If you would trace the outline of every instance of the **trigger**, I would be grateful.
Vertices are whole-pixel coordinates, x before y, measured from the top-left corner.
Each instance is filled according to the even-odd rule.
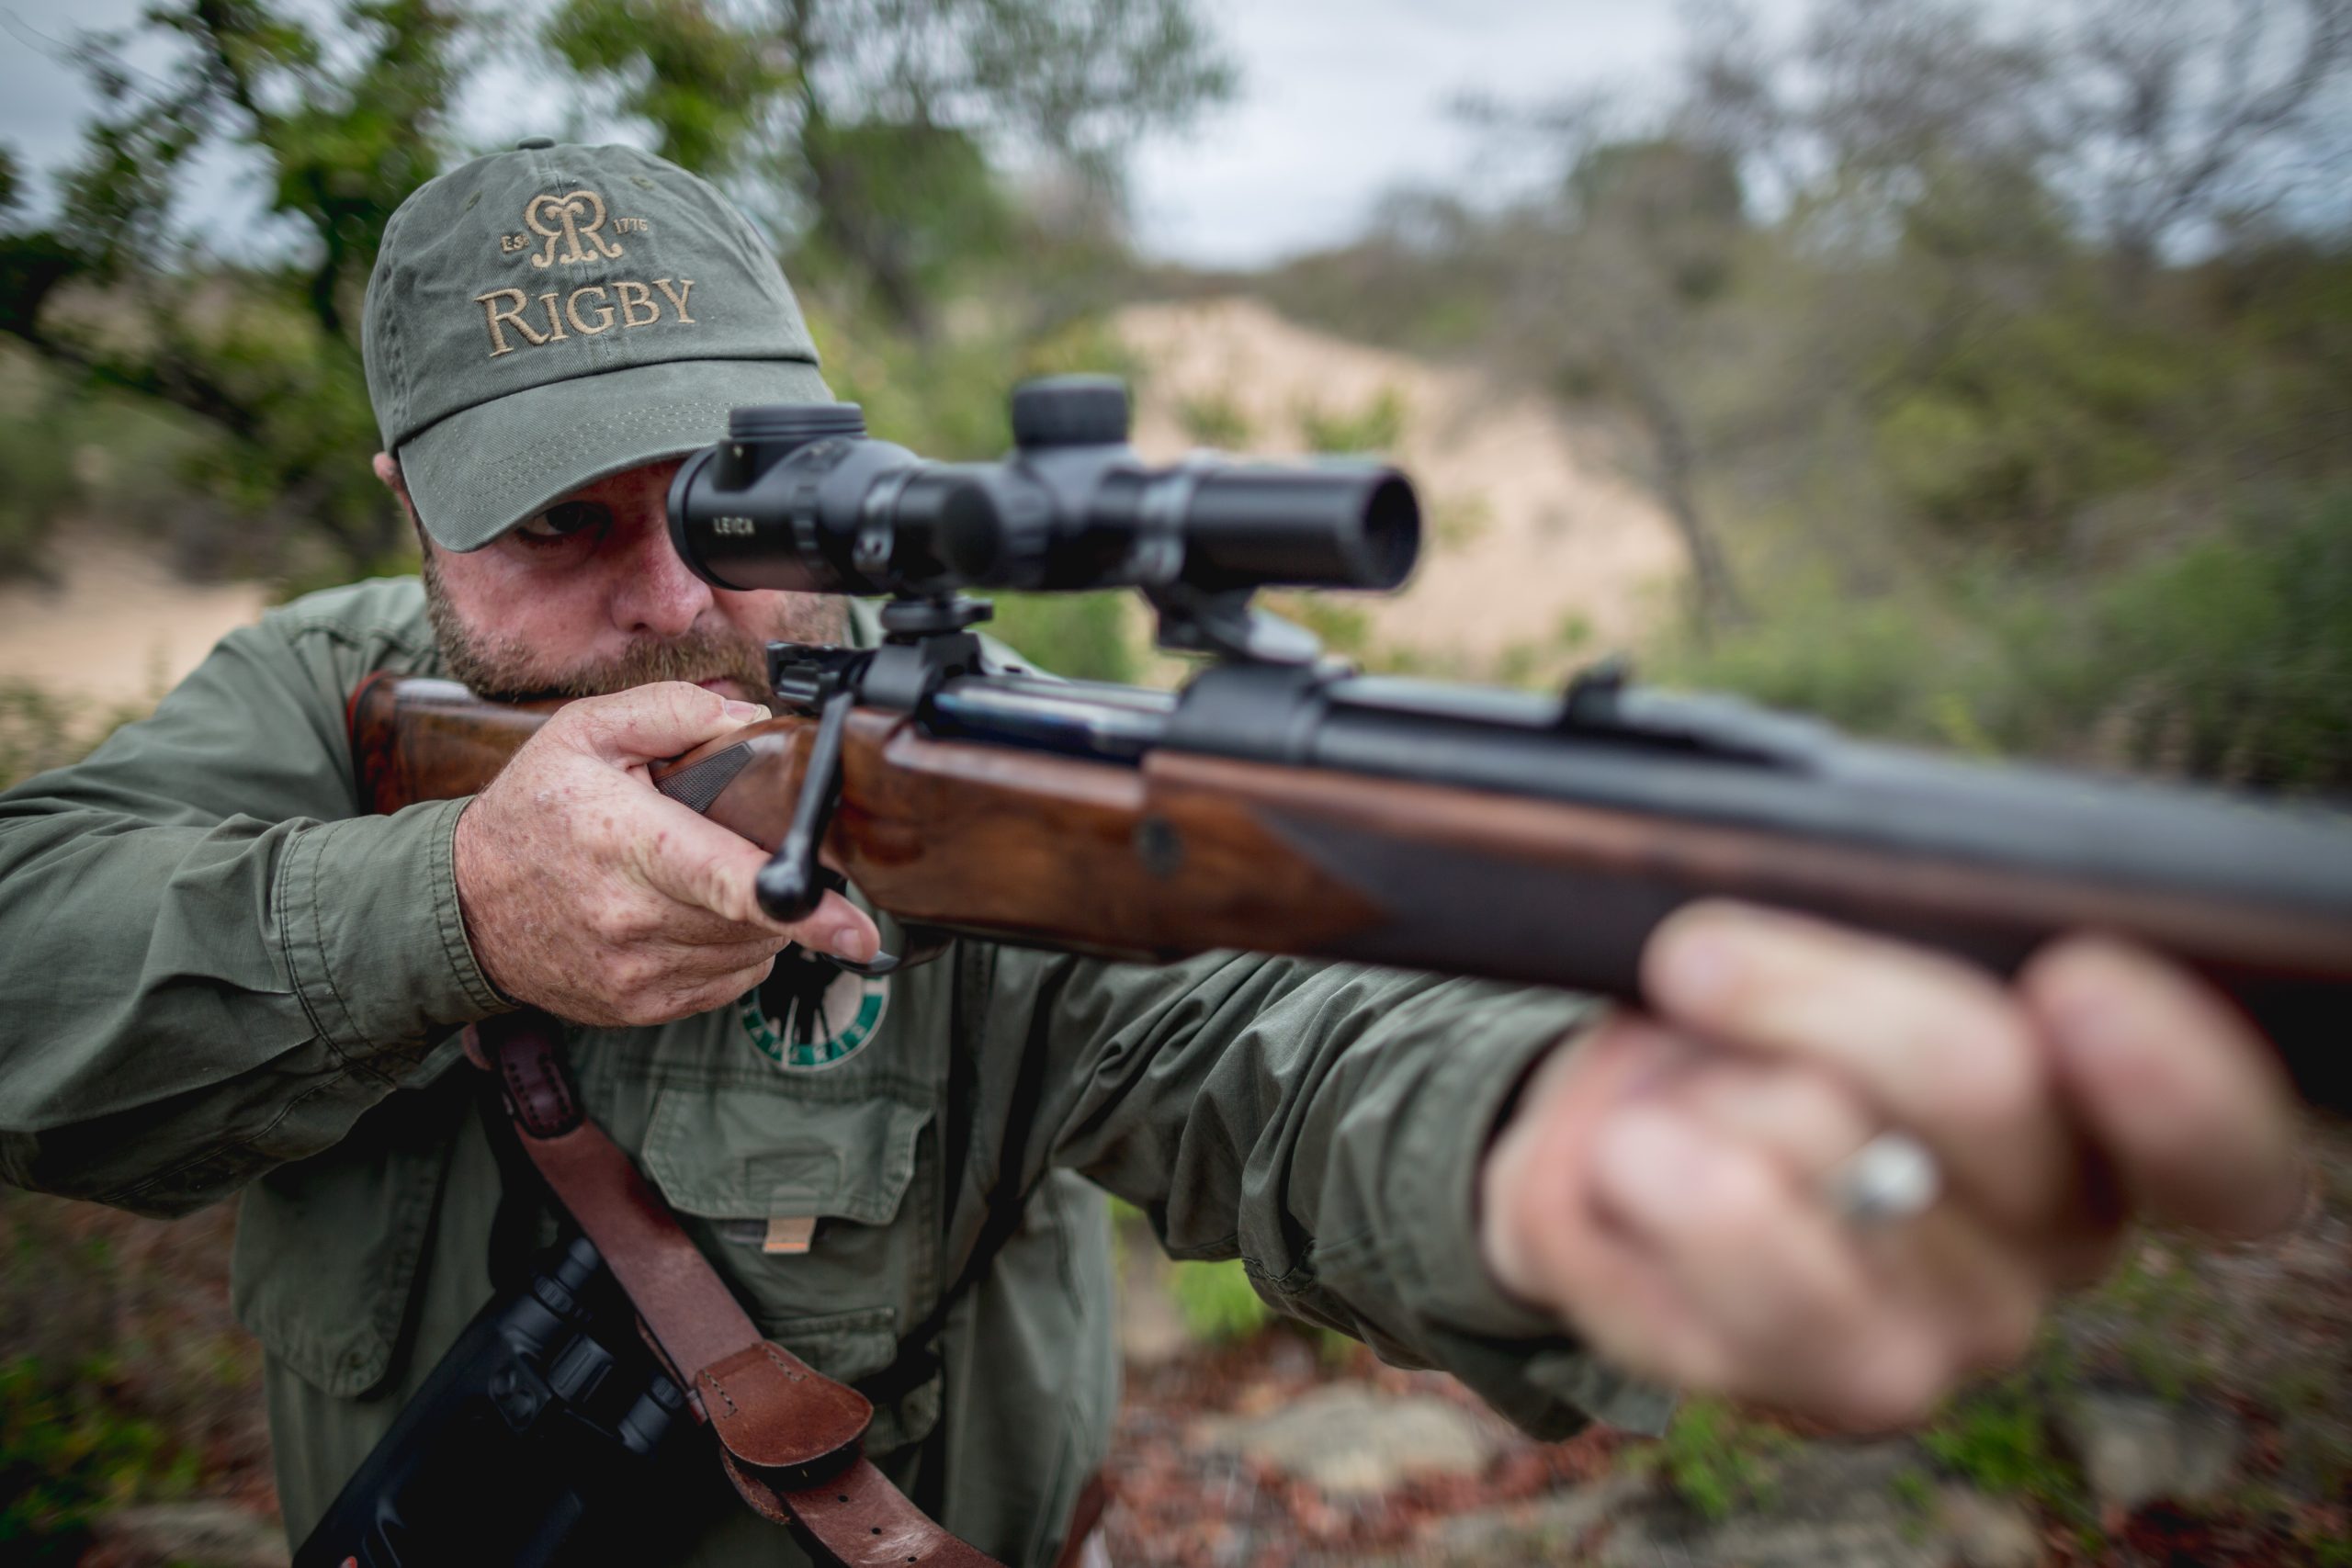
[[[836,969],[864,977],[875,977],[889,974],[901,965],[899,956],[877,951],[874,959],[862,964],[828,954],[815,954]],[[817,880],[820,889],[842,894],[846,897],[848,886],[844,875],[832,868],[820,865]]]

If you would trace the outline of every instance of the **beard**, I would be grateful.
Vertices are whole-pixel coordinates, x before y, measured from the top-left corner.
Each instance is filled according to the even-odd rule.
[[[845,602],[831,597],[797,593],[785,595],[764,637],[756,637],[729,622],[693,628],[674,638],[641,638],[619,655],[554,667],[537,647],[469,626],[450,602],[430,547],[424,552],[423,575],[430,623],[450,673],[481,698],[504,703],[600,695],[659,682],[730,679],[760,701],[770,692],[764,646],[770,640],[818,644],[842,642],[848,630]]]

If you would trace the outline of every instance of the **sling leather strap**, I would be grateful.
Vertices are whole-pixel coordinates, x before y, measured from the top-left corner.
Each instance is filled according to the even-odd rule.
[[[542,1013],[523,1011],[486,1021],[471,1030],[468,1055],[495,1075],[521,1143],[554,1195],[604,1256],[662,1355],[719,1439],[722,1467],[747,1503],[764,1517],[788,1526],[817,1556],[853,1568],[998,1568],[993,1560],[950,1534],[914,1506],[862,1453],[859,1441],[873,1412],[864,1394],[815,1371],[763,1337],[625,1154],[580,1109],[565,1066],[560,1026]]]

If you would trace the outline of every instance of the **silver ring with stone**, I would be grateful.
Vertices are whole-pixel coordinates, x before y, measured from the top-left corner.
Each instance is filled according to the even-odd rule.
[[[1834,1212],[1849,1225],[1863,1229],[1876,1228],[1913,1218],[1930,1208],[1941,1194],[1941,1170],[1932,1153],[1917,1138],[1903,1131],[1880,1133],[1830,1170],[1823,1180],[1823,1194]]]

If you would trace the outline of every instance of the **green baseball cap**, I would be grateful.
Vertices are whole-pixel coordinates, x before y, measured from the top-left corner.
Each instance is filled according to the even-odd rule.
[[[411,195],[390,220],[366,296],[362,345],[369,396],[386,451],[396,457],[424,526],[443,547],[472,551],[582,486],[625,469],[687,454],[723,435],[729,409],[741,403],[831,401],[800,309],[770,249],[748,220],[709,184],[665,161],[630,147],[560,144],[537,137],[433,178]]]

